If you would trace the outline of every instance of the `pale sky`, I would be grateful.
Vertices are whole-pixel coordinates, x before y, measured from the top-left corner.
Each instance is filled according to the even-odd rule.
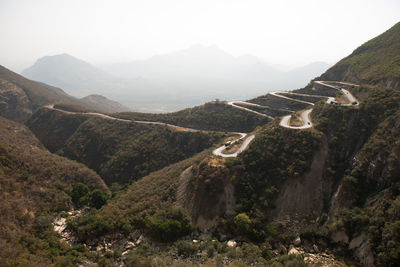
[[[255,55],[273,64],[297,66],[316,61],[334,63],[363,43],[388,29],[400,20],[400,0],[279,0],[275,1],[265,0],[113,0],[106,1],[96,0],[0,0],[0,64],[19,72],[33,63],[41,56],[67,53],[94,64],[105,64],[136,59],[142,59],[158,54],[184,49],[194,44],[214,45],[236,56],[247,54]]]

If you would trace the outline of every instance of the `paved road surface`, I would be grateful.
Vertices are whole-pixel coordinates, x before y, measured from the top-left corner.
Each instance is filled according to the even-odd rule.
[[[298,102],[307,104],[312,105],[314,105],[314,103],[310,102],[297,99],[295,99],[285,96],[279,94],[277,94],[281,92],[271,92],[268,94],[270,94],[277,97],[283,98],[289,100]]]
[[[177,130],[185,131],[200,132],[213,132],[211,131],[207,131],[192,129],[166,123],[161,122],[141,121],[135,121],[123,119],[118,118],[103,114],[99,113],[90,112],[84,113],[86,112],[74,112],[62,110],[63,109],[54,108],[54,105],[47,105],[43,107],[45,108],[61,112],[65,114],[72,114],[87,115],[100,117],[106,119],[119,121],[133,123],[148,124],[166,126],[173,128]],[[234,153],[230,154],[225,154],[221,152],[227,147],[224,145],[214,150],[213,153],[215,155],[225,157],[235,157],[246,149],[250,143],[254,138],[254,134],[246,138],[243,143],[238,150]],[[234,140],[230,143],[232,144],[246,137],[247,135],[246,133],[232,132],[229,134],[237,134],[241,136],[237,139]]]
[[[77,114],[97,116],[106,119],[115,120],[124,122],[135,123],[159,125],[167,126],[181,131],[204,132],[213,132],[211,131],[207,131],[192,129],[161,122],[141,121],[134,121],[122,119],[99,113],[88,112],[90,113],[64,111],[64,110],[54,108],[54,105],[46,105],[45,108],[51,109],[63,112],[67,114]],[[236,152],[228,154],[223,153],[227,146],[224,145],[214,150],[212,153],[217,156],[226,157],[236,157],[247,148],[250,143],[255,137],[254,135],[248,135],[245,133],[230,133],[233,134],[238,134],[241,136],[230,143],[232,144],[239,141],[247,136],[240,147]],[[311,128],[313,124],[310,119],[310,114],[312,109],[303,110],[300,116],[304,124],[300,126],[291,126],[290,121],[291,115],[283,116],[279,125],[286,128],[293,129],[304,129]],[[349,104],[339,104],[342,106],[352,106],[359,105],[359,101],[346,89],[328,84],[324,81],[313,81],[315,83],[332,88],[336,90],[341,90],[344,96],[349,100]],[[239,106],[236,104],[259,107],[265,107],[258,104],[242,101],[230,101],[226,103],[233,107],[271,119],[275,119],[273,117],[250,109],[245,107]],[[271,95],[293,101],[296,101],[314,106],[314,103],[297,99],[294,99],[287,96],[281,95],[277,92],[270,92]],[[336,103],[335,98],[329,96],[327,102],[329,104]],[[280,92],[283,93],[297,95],[308,96],[307,94],[303,94],[288,92]],[[359,86],[354,84],[343,82],[336,82],[344,85]],[[313,95],[311,96],[324,98],[328,96]],[[287,111],[292,112],[294,111],[284,110]]]
[[[257,104],[256,104],[248,102],[242,101],[229,101],[227,104],[232,106],[233,107],[240,109],[257,114],[258,115],[269,118],[270,119],[274,119],[273,117],[256,111],[252,110],[251,109],[236,105],[237,104],[241,104],[250,106],[263,107],[265,107]]]
[[[148,124],[165,126],[173,128],[176,130],[184,131],[199,132],[209,132],[211,131],[206,131],[189,128],[174,125],[166,123],[161,122],[143,121],[135,121],[124,119],[114,117],[104,114],[100,113],[88,112],[74,112],[62,110],[63,109],[54,108],[54,105],[47,105],[43,107],[46,108],[62,112],[66,114],[73,114],[86,115],[95,116],[110,120],[114,120],[118,121],[131,123]]]
[[[224,158],[231,157],[237,157],[238,155],[239,154],[244,151],[255,137],[255,135],[249,135],[243,142],[239,149],[236,152],[228,154],[223,153],[223,149],[224,151],[227,147],[224,145],[214,150],[213,151],[212,153],[217,156],[226,157]],[[236,142],[242,139],[246,136],[246,134],[240,133],[242,136],[239,138],[233,141],[232,141],[231,145],[232,145]]]
[[[291,115],[284,116],[281,120],[279,125],[286,128],[293,129],[304,129],[311,128],[313,124],[312,123],[309,116],[312,110],[313,109],[309,109],[304,111],[300,115],[303,122],[303,125],[299,126],[292,126],[289,124],[290,122]]]

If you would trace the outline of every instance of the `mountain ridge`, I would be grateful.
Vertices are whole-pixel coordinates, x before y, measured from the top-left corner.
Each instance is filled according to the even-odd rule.
[[[400,22],[398,22],[388,30],[376,37],[366,42],[353,51],[350,55],[341,60],[331,68],[316,79],[327,80],[346,80],[350,82],[361,83],[365,83],[375,85],[392,87],[400,90]]]
[[[0,115],[7,118],[21,122],[26,120],[37,110],[44,105],[55,104],[63,104],[84,107],[90,110],[95,110],[105,112],[116,112],[127,111],[128,109],[113,101],[101,98],[101,102],[98,97],[84,100],[83,101],[69,95],[59,88],[43,83],[33,81],[13,72],[2,66],[0,66]]]
[[[174,111],[214,100],[218,98],[242,99],[256,96],[268,90],[298,88],[326,69],[329,64],[320,64],[316,67],[303,67],[286,73],[276,69],[255,56],[249,55],[235,57],[217,47],[197,45],[170,53],[156,55],[148,59],[121,63],[105,66],[101,69],[90,65],[93,69],[87,76],[85,81],[81,79],[81,73],[86,73],[86,67],[81,67],[80,60],[76,60],[73,68],[61,67],[52,63],[48,59],[45,73],[38,67],[36,75],[32,70],[37,66],[30,66],[31,73],[24,70],[23,74],[32,79],[48,83],[62,88],[72,95],[81,96],[89,94],[100,94],[116,100],[124,105],[141,112],[159,112]],[[93,71],[97,75],[90,75]],[[62,72],[64,77],[60,77]]]

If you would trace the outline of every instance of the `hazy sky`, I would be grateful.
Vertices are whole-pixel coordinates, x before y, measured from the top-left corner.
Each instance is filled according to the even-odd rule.
[[[234,55],[251,54],[261,57],[268,62],[293,66],[306,64],[315,61],[324,61],[333,63],[345,56],[362,43],[383,32],[400,20],[400,0],[394,0],[216,0],[112,0],[106,1],[92,0],[0,0],[0,64],[19,72],[40,57],[65,52],[94,64],[99,64],[145,58],[153,55],[186,48],[194,44],[215,45]]]

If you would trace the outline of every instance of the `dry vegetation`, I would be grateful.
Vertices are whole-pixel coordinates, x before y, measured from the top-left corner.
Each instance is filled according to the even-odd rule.
[[[290,118],[289,125],[292,126],[298,127],[303,125],[303,121],[301,117],[301,112],[295,112],[297,113],[293,113]]]
[[[221,131],[246,132],[251,132],[256,126],[268,124],[269,120],[267,118],[238,109],[219,101],[210,102],[200,106],[182,110],[177,112],[164,114],[136,113],[120,113],[114,115],[121,118],[135,120],[154,121],[158,121],[195,129]]]
[[[0,247],[0,259],[1,265],[27,264],[36,265],[49,265],[52,261],[46,248],[49,242],[59,241],[54,233],[46,232],[49,228],[54,213],[71,209],[72,205],[71,199],[67,192],[71,187],[73,183],[82,182],[88,185],[93,189],[98,188],[108,193],[108,188],[97,174],[83,165],[49,153],[25,126],[0,117],[0,211],[2,215],[0,219],[1,230],[0,235],[1,240]],[[65,256],[68,250],[57,245],[54,249],[54,258]]]

